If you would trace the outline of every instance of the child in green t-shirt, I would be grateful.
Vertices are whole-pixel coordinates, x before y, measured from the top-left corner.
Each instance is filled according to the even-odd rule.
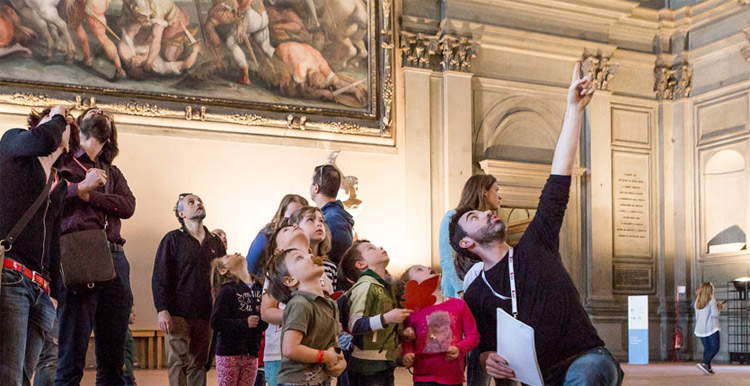
[[[268,266],[269,290],[273,297],[286,304],[283,315],[283,325],[281,341],[281,349],[283,357],[278,377],[279,385],[327,385],[332,377],[338,376],[346,367],[346,362],[338,347],[337,337],[339,332],[338,313],[336,303],[324,295],[321,283],[324,267],[321,259],[315,258],[309,252],[296,249],[287,249],[273,256]]]
[[[400,325],[413,311],[399,308],[386,271],[390,259],[386,251],[365,240],[357,240],[342,257],[341,265],[351,271],[355,268],[361,272],[360,277],[347,293],[349,309],[348,328],[353,336],[354,349],[347,369],[351,385],[375,385],[390,386],[394,385],[394,371],[400,346],[398,332]]]

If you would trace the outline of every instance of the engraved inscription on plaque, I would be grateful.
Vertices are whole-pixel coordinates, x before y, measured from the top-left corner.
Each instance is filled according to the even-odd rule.
[[[636,266],[634,265],[615,265],[613,271],[613,281],[615,290],[624,290],[629,291],[635,290],[650,291],[652,288],[652,272],[653,270],[651,265]]]
[[[650,209],[651,202],[650,181],[650,154],[613,151],[612,157],[613,165],[612,183],[613,193],[613,226],[614,256],[624,258],[644,258],[648,259],[652,258],[650,232],[651,228]]]

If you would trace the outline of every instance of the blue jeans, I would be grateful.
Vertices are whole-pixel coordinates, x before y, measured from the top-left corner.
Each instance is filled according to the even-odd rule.
[[[49,296],[37,285],[17,272],[9,270],[2,270],[2,288],[0,292],[0,379],[3,385],[30,385],[31,380],[43,345],[45,336],[52,329],[56,314]]]
[[[57,366],[58,354],[59,320],[59,318],[55,318],[53,327],[48,334],[45,335],[44,343],[36,368],[33,386],[53,386],[55,379]]]
[[[711,362],[720,349],[720,332],[718,331],[713,334],[707,337],[700,337],[701,341],[704,347],[703,354],[703,363],[707,365],[708,368],[711,368]]]
[[[278,386],[278,375],[281,365],[280,359],[275,361],[264,361],[264,369],[266,381],[269,386]]]
[[[584,386],[589,385],[616,386],[621,384],[623,375],[618,363],[607,349],[603,347],[597,347],[587,352],[572,362],[566,373],[564,381],[564,386],[575,386],[579,385]]]
[[[95,349],[97,365],[96,385],[120,386],[124,384],[123,372],[124,358],[124,349],[127,335],[128,321],[132,306],[132,295],[129,279],[129,264],[123,252],[112,252],[116,277],[110,281],[98,283],[92,288],[65,288],[60,300],[60,317],[59,358],[55,386],[79,385],[82,379],[89,340],[92,330],[95,332]]]

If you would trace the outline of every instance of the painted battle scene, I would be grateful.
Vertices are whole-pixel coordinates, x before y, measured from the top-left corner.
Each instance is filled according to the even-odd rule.
[[[239,103],[280,105],[366,112],[370,110],[370,85],[375,69],[370,60],[370,23],[374,21],[364,0],[0,0],[0,80],[72,85],[95,89],[111,89],[149,95],[210,98]]]

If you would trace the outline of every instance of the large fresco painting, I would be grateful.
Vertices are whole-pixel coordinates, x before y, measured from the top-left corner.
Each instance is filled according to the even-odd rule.
[[[258,112],[262,116],[264,112],[307,114],[302,123],[316,115],[327,121],[337,117],[382,130],[388,124],[392,91],[383,89],[392,86],[390,1],[374,0],[0,0],[0,81],[3,85],[36,88],[87,96],[96,95],[130,99],[158,109],[159,101],[183,105],[182,109],[207,111]]]

